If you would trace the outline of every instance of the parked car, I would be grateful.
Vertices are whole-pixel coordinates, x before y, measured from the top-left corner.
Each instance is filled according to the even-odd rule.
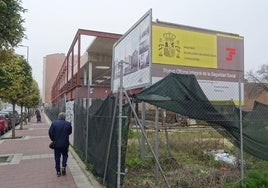
[[[4,112],[0,111],[0,116],[2,116],[4,118],[8,125],[8,129],[9,131],[12,127],[11,121],[10,117],[9,112]]]
[[[20,123],[20,117],[17,111],[15,109],[14,113],[15,117],[15,125],[21,124]],[[12,110],[2,110],[1,113],[5,113],[8,114],[9,118],[10,119],[11,119],[13,112]]]
[[[8,127],[8,122],[6,118],[5,120],[5,117],[1,115],[0,116],[0,132],[2,136],[5,132],[7,132],[9,128]]]

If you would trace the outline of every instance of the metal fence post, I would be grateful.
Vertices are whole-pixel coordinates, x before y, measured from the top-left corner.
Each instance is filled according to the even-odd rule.
[[[240,116],[239,114],[240,120],[240,151],[241,163],[240,161],[241,169],[241,180],[243,186],[244,176],[244,166],[243,151],[243,129],[242,110],[241,99],[242,101],[241,96],[241,81],[239,76],[239,107],[240,111],[239,109]]]
[[[159,132],[159,111],[157,106],[155,109],[155,152],[157,160],[159,159],[159,154],[157,153],[159,153],[158,149],[159,139],[158,130]],[[157,163],[155,163],[155,174],[156,186],[158,183],[158,179],[159,169]]]
[[[143,135],[141,137],[141,158],[143,162],[145,159],[145,139]],[[141,120],[141,124],[143,127],[144,129],[145,123],[145,110],[146,106],[145,108],[145,103],[146,102],[142,101],[142,105],[141,118],[142,118]]]
[[[86,141],[85,148],[86,146],[85,150],[85,154],[86,162],[88,162],[88,133],[89,127],[88,129],[89,125],[89,119],[88,121],[89,115],[89,95],[90,83],[90,79],[88,79],[87,88],[87,95],[86,104],[87,102],[86,109]]]
[[[120,61],[119,65],[120,67],[120,77],[119,94],[119,115],[118,132],[118,156],[117,173],[117,188],[120,188],[121,170],[121,140],[122,140],[121,136],[122,132],[121,133],[122,127],[122,104],[123,96],[122,98],[123,92],[123,61]]]

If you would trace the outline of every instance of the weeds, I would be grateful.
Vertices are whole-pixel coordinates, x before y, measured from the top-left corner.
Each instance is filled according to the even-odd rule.
[[[215,161],[214,156],[205,151],[220,149],[227,151],[231,154],[235,154],[236,148],[231,144],[217,132],[212,129],[205,129],[203,130],[198,130],[184,131],[172,130],[168,132],[169,139],[167,139],[164,131],[158,131],[159,136],[158,141],[159,141],[157,154],[160,165],[168,182],[171,187],[200,188],[204,187],[209,188],[223,188],[221,187],[235,188],[268,187],[268,162],[256,158],[245,153],[244,158],[246,162],[246,178],[241,182],[240,168],[220,161]],[[142,135],[140,131],[131,129],[129,135],[126,158],[125,171],[126,172],[122,188],[126,188],[157,187],[161,188],[167,186],[162,176],[157,168],[147,143],[144,147],[145,151],[145,156],[141,157],[141,150],[140,139]],[[151,145],[155,148],[155,134],[154,130],[146,130],[146,135]],[[94,170],[92,165],[87,163],[87,170],[93,172]],[[82,153],[76,150],[80,157],[84,162],[84,157]]]
[[[218,149],[228,150],[231,151],[230,144],[226,144],[226,140],[218,133],[210,128],[198,131],[179,131],[173,130],[169,132],[169,143],[167,141],[164,131],[158,132],[159,137],[158,152],[157,150],[159,162],[169,183],[173,187],[223,187],[227,184],[235,182],[239,179],[239,169],[231,165],[226,164],[226,163],[214,160],[214,156],[203,151]],[[145,145],[146,157],[144,161],[141,160],[140,146],[139,141],[141,135],[136,132],[134,132],[129,140],[128,144],[126,161],[127,171],[124,181],[124,187],[167,187],[162,176],[157,168],[147,145]],[[147,137],[152,146],[155,146],[155,135],[154,131],[147,131]],[[167,144],[169,144],[170,154],[168,151]],[[222,169],[227,169],[223,171]]]

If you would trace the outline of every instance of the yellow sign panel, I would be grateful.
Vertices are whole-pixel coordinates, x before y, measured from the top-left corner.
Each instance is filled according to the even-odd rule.
[[[153,25],[152,30],[152,63],[164,64],[177,65],[198,67],[209,68],[217,68],[217,39],[216,35],[208,34],[199,32],[195,32],[187,30],[178,29]]]

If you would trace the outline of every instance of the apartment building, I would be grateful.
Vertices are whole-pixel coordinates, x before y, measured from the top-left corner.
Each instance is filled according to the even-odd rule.
[[[56,53],[54,54],[46,55],[43,59],[43,91],[42,100],[43,104],[50,104],[51,102],[51,89],[55,80],[64,61],[66,57],[64,53]]]

